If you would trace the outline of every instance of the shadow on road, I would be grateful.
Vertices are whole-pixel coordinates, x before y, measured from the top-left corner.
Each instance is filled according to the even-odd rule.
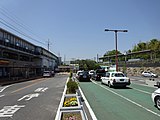
[[[134,88],[128,87],[121,87],[117,86],[112,88],[117,89],[132,89]]]

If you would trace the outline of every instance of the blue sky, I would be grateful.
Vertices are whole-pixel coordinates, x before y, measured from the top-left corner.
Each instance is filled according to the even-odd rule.
[[[134,45],[140,42],[145,42],[150,40],[154,38],[160,39],[160,13],[159,15],[160,7],[160,0],[0,0],[0,21],[6,22],[14,26],[19,30],[24,33],[41,42],[37,42],[33,40],[21,35],[15,31],[5,26],[4,24],[0,23],[1,27],[16,34],[29,41],[37,45],[47,48],[47,41],[49,38],[50,44],[50,50],[57,55],[60,55],[63,60],[65,55],[65,60],[78,59],[94,59],[98,54],[100,58],[106,52],[115,49],[115,37],[113,32],[104,32],[104,28],[115,29],[127,29],[129,33],[118,33],[118,50],[122,52],[122,53],[127,50],[132,49]],[[14,20],[22,26],[17,25],[13,20]]]

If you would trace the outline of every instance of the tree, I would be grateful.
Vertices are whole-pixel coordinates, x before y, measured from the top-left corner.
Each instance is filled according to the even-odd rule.
[[[73,61],[70,63],[75,64],[79,64],[79,69],[82,70],[94,70],[98,68],[99,68],[99,64],[92,60],[87,59],[85,60],[79,60]]]
[[[109,56],[116,55],[116,50],[111,50],[113,51],[107,51],[104,55],[104,57]],[[109,59],[107,60],[109,61],[115,62],[115,57],[113,57]],[[117,54],[123,54],[119,51],[117,51]],[[119,58],[120,62],[122,58]]]

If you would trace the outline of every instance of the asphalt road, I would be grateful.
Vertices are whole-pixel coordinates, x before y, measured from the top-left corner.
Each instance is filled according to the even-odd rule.
[[[68,75],[56,75],[55,77],[49,78],[43,78],[31,81],[14,84],[7,86],[0,87],[0,120],[54,120],[59,104],[64,88]]]
[[[157,88],[140,85],[132,83],[129,87],[125,88],[110,88],[106,85],[102,85],[101,82],[97,82],[93,81],[94,82],[80,82],[80,86],[93,111],[98,120],[160,120],[160,112],[154,105],[151,99],[151,93]]]

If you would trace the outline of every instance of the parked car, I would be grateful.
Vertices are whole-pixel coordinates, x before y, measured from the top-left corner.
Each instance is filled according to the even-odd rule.
[[[89,73],[90,77],[93,77],[91,76],[95,74],[95,71],[94,70],[90,70]]]
[[[78,72],[77,70],[76,77],[78,80],[79,78],[80,73],[83,73],[83,71],[79,70]]]
[[[84,71],[79,73],[79,79],[78,77],[79,82],[84,81],[85,82],[86,81],[90,81],[90,76],[88,72],[89,71]]]
[[[127,77],[121,72],[106,72],[105,76],[102,76],[101,80],[102,79],[101,83],[104,84],[106,84],[110,87],[117,86],[126,87],[126,86],[131,84],[130,79]]]
[[[157,78],[158,76],[158,75],[151,72],[145,71],[143,73],[142,71],[142,76],[145,77],[152,77]]]
[[[101,81],[101,77],[105,75],[105,73],[106,73],[104,69],[100,69],[96,70],[96,71],[91,77],[92,79],[97,81]]]
[[[160,110],[160,88],[156,90],[152,93],[151,97],[152,99],[152,100],[155,104],[158,109]]]
[[[43,73],[43,77],[51,77],[52,75],[51,71],[44,71]]]

